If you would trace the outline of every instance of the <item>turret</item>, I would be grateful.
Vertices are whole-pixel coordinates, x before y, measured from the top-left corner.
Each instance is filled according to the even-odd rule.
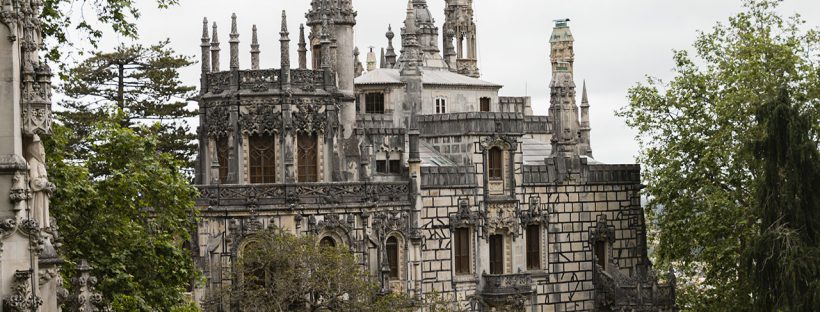
[[[474,21],[474,12],[472,6],[472,1],[458,0],[447,0],[445,8],[445,21],[443,29],[443,39],[444,57],[450,69],[464,75],[479,78],[480,74],[477,63],[477,38],[476,25]],[[455,47],[452,41],[456,42]]]
[[[373,52],[373,47],[370,47],[367,56],[367,71],[371,71],[376,69],[376,56],[374,50]]]
[[[560,19],[555,21],[555,25],[549,41],[551,46],[550,55],[552,70],[553,74],[561,70],[568,72],[573,75],[574,51],[573,47],[574,43],[574,39],[568,25],[569,19]]]
[[[304,24],[300,24],[300,28],[298,48],[299,60],[299,68],[302,69],[306,69],[307,67],[307,58],[306,54],[307,50],[306,45],[304,28]]]
[[[289,33],[287,27],[287,20],[286,11],[282,10],[282,16],[280,34],[280,45],[281,49],[280,58],[281,78],[281,82],[283,86],[282,90],[288,90],[290,87],[290,49],[289,42],[290,44]]]
[[[208,22],[207,18],[203,18],[203,23],[201,43],[201,71],[203,75],[211,71],[210,40],[208,33]]]
[[[259,56],[260,52],[259,48],[260,46],[258,42],[257,26],[253,24],[252,31],[251,56],[251,69],[255,70],[259,69]]]
[[[558,63],[559,69],[553,73],[550,85],[550,103],[549,114],[552,118],[553,122],[552,151],[554,155],[570,156],[578,154],[578,134],[579,130],[578,111],[575,100],[575,92],[576,86],[573,80],[572,74],[567,69],[568,64],[562,63]]]

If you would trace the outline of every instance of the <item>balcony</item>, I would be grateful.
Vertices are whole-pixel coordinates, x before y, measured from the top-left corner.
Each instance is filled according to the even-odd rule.
[[[673,274],[669,273],[665,282],[660,282],[651,267],[645,267],[635,276],[624,275],[613,263],[610,268],[602,269],[597,263],[594,269],[595,301],[596,307],[602,310],[633,310],[642,311],[648,309],[655,311],[677,311],[675,304],[675,279]]]
[[[535,292],[532,286],[533,281],[531,275],[527,273],[505,274],[487,274],[482,274],[483,284],[480,295],[485,303],[490,307],[513,306],[524,305],[525,301]]]

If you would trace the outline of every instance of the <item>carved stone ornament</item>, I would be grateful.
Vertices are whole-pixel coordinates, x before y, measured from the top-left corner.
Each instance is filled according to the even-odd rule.
[[[110,307],[105,304],[103,297],[95,288],[97,281],[96,277],[90,275],[91,268],[83,258],[77,266],[77,275],[71,281],[74,293],[69,294],[67,302],[68,311],[91,312],[98,312],[111,311]]]
[[[225,106],[216,106],[208,109],[206,115],[208,135],[214,137],[228,136],[231,131],[230,118],[229,107]]]
[[[232,72],[217,72],[208,74],[208,87],[210,92],[214,94],[219,94],[225,91],[230,86],[231,82],[231,78]]]
[[[14,174],[12,178],[12,185],[9,196],[10,201],[13,203],[15,211],[20,211],[26,209],[25,205],[27,200],[31,199],[32,195],[31,192],[27,186],[28,185],[27,176],[25,171],[17,170]]]
[[[327,117],[324,111],[320,112],[321,108],[319,105],[312,103],[303,103],[297,106],[299,110],[292,113],[293,119],[293,126],[297,133],[324,133],[326,127]]]
[[[457,228],[473,226],[478,226],[482,220],[480,212],[472,211],[469,205],[469,200],[465,198],[462,198],[458,200],[459,206],[458,211],[454,214],[449,215],[450,230],[454,230]]]
[[[409,214],[406,212],[379,212],[375,214],[374,213],[372,227],[377,233],[380,240],[386,239],[388,234],[392,232],[399,232],[405,237],[412,239],[420,235],[418,232],[411,228],[409,220]]]
[[[485,137],[479,144],[481,151],[486,151],[494,147],[502,148],[500,149],[505,150],[515,151],[517,148],[516,140],[512,137],[501,135],[495,134],[497,135]]]
[[[283,123],[280,112],[277,111],[273,105],[267,104],[256,104],[247,107],[247,112],[245,113],[240,112],[239,121],[240,130],[249,135],[273,135],[281,130],[283,126]]]
[[[518,236],[520,224],[518,218],[516,218],[516,208],[517,204],[514,202],[506,202],[502,203],[488,203],[487,210],[485,227],[486,233],[505,232],[514,237]]]
[[[324,215],[323,220],[317,221],[315,216],[310,216],[308,220],[308,229],[312,234],[329,233],[344,233],[346,237],[349,235],[353,228],[354,219],[351,217],[346,219],[337,214],[327,214],[329,215]]]
[[[597,217],[596,227],[589,227],[589,241],[592,246],[596,242],[601,241],[605,241],[611,244],[615,242],[615,233],[614,226],[609,225],[606,214],[602,214]]]
[[[4,311],[13,312],[23,312],[38,311],[38,309],[43,303],[42,299],[32,294],[31,289],[31,274],[29,271],[17,270],[14,275],[11,288],[11,296],[3,300]]]
[[[540,198],[536,196],[529,197],[528,210],[521,210],[519,213],[520,220],[522,225],[536,224],[545,225],[549,222],[549,215],[547,209],[543,208],[540,202]]]

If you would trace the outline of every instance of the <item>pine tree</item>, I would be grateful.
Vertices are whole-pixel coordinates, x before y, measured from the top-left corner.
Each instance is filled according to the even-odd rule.
[[[754,154],[759,164],[757,202],[753,210],[758,218],[759,234],[751,244],[747,260],[748,276],[752,285],[755,308],[759,311],[811,311],[820,306],[820,228],[820,158],[818,154],[817,144],[812,135],[813,119],[799,109],[800,105],[794,105],[785,87],[778,97],[762,106],[757,116],[762,138],[754,144]]]
[[[60,104],[67,110],[59,113],[58,119],[77,133],[69,146],[75,150],[77,157],[86,158],[89,144],[85,138],[91,131],[90,126],[94,121],[116,116],[120,125],[140,131],[150,131],[156,133],[160,139],[159,151],[171,153],[179,160],[185,162],[187,168],[191,167],[193,157],[196,151],[195,134],[191,132],[185,118],[195,117],[196,113],[186,109],[188,98],[193,95],[195,87],[183,85],[179,77],[179,70],[194,63],[189,57],[176,54],[168,45],[170,41],[166,40],[150,47],[139,45],[126,46],[122,45],[112,52],[98,52],[71,69],[61,90],[69,98]],[[151,127],[136,127],[147,123],[154,123]]]

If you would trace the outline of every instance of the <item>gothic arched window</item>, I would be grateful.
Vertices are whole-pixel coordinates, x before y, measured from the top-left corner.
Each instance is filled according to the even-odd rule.
[[[389,277],[395,279],[399,279],[398,250],[398,239],[394,236],[390,236],[387,240],[386,245],[388,262],[390,270]]]
[[[249,137],[249,155],[250,183],[275,183],[276,178],[275,171],[275,141],[273,136],[267,135],[253,135]]]
[[[306,134],[302,133],[297,136],[298,176],[298,182],[318,182],[318,168],[317,164],[318,160],[318,142],[316,133]]]
[[[325,236],[320,240],[319,245],[324,248],[329,247],[331,248],[336,247],[336,240],[329,236]]]

